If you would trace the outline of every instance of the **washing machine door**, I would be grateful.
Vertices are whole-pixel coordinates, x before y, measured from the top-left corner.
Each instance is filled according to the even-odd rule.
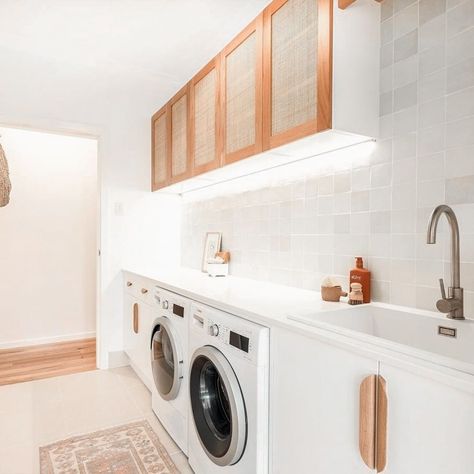
[[[231,365],[224,355],[217,348],[210,346],[204,346],[194,352],[191,363],[190,376],[190,397],[194,423],[201,445],[207,455],[216,465],[223,466],[236,464],[244,454],[247,438],[247,417],[244,400],[239,382]]]
[[[163,399],[167,400],[171,400],[176,398],[179,392],[183,375],[183,357],[179,339],[170,321],[167,317],[161,317],[154,321],[151,338],[151,362],[154,381],[157,390]]]

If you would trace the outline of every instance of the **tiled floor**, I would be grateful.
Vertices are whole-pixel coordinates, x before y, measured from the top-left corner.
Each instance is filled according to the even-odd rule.
[[[104,371],[94,371],[11,385],[0,386],[0,474],[35,474],[39,472],[39,446],[79,434],[87,433],[141,419],[147,419],[182,473],[191,473],[187,460],[156,418],[151,409],[151,397],[150,393],[129,367]]]

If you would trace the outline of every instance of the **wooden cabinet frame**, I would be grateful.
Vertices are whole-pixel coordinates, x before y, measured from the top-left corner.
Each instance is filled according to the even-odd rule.
[[[265,150],[273,148],[312,134],[332,128],[332,59],[333,15],[333,0],[312,0],[318,3],[318,35],[316,83],[317,111],[315,119],[276,135],[272,135],[272,16],[289,1],[287,0],[274,0],[264,11],[263,74],[263,144]]]
[[[169,183],[172,184],[177,183],[192,176],[192,157],[190,117],[190,84],[188,83],[167,103],[167,141],[168,143],[167,150],[169,173]],[[186,171],[174,177],[172,173],[172,161],[173,157],[172,152],[172,111],[173,105],[181,99],[185,95],[187,96],[186,107],[186,118],[187,122],[186,137],[187,146],[186,163]]]
[[[221,96],[220,91],[221,85],[220,78],[221,74],[220,57],[219,55],[206,65],[192,80],[190,84],[190,93],[189,98],[190,106],[188,120],[188,124],[190,131],[188,147],[190,147],[191,155],[191,163],[192,175],[195,176],[215,169],[221,166],[222,154],[222,134],[221,111]],[[216,72],[216,85],[215,104],[216,108],[215,121],[216,133],[215,142],[215,155],[213,160],[201,166],[195,165],[194,147],[195,143],[195,122],[194,118],[195,106],[195,88],[197,84],[213,70],[214,68]]]
[[[152,157],[151,170],[152,168],[151,183],[152,191],[155,191],[163,187],[166,187],[169,183],[170,176],[170,172],[168,152],[169,145],[168,140],[168,116],[165,117],[166,122],[166,126],[165,155],[166,153],[165,165],[166,169],[165,180],[160,182],[155,181],[155,173],[157,165],[156,160],[155,151],[156,153],[155,132],[155,122],[164,115],[167,114],[167,106],[165,106],[154,114],[151,121],[151,134],[152,138],[151,142],[152,150]]]
[[[222,154],[222,165],[229,164],[262,152],[262,124],[263,112],[262,108],[263,86],[263,59],[262,55],[263,47],[263,14],[261,14],[240,33],[221,53],[221,72],[220,77],[221,107]],[[249,37],[255,32],[257,44],[256,47],[257,54],[256,77],[255,106],[255,143],[249,146],[231,153],[226,153],[226,62],[226,58]]]

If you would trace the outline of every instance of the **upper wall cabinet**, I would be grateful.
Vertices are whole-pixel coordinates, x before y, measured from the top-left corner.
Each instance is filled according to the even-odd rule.
[[[331,2],[327,0],[279,0],[272,3],[264,12],[264,137],[264,145],[266,149],[275,147],[314,133],[331,128],[331,105],[332,83],[331,79],[332,41],[332,15]]]
[[[167,136],[168,130],[167,120],[168,122],[167,107],[164,107],[153,116],[152,121],[152,190],[155,191],[169,184],[169,166],[167,146],[168,144]]]
[[[189,86],[187,85],[177,93],[168,105],[168,156],[170,171],[170,183],[175,183],[190,177],[192,172],[190,139],[189,114]]]
[[[380,4],[371,0],[359,0],[346,10],[337,9],[333,0],[275,0],[167,104],[166,111],[153,116],[153,189],[164,187],[170,192],[181,193],[263,170],[284,165],[371,140],[378,135],[379,114]],[[164,128],[166,122],[166,143],[162,143]]]
[[[216,168],[220,166],[221,160],[220,106],[219,85],[220,76],[219,57],[213,60],[192,79],[190,89],[190,116],[192,167],[192,172],[194,176],[198,175]]]
[[[227,164],[262,152],[262,35],[263,17],[261,15],[241,33],[226,47],[221,56],[222,70],[221,85],[223,145],[223,163]]]

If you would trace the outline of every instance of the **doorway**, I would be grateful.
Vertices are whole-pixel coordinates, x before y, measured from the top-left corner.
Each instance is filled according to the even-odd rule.
[[[9,205],[0,209],[0,383],[12,383],[96,368],[95,339],[96,335],[98,219],[99,194],[98,189],[98,144],[96,139],[20,129],[0,127],[0,141],[8,161],[12,190]]]

